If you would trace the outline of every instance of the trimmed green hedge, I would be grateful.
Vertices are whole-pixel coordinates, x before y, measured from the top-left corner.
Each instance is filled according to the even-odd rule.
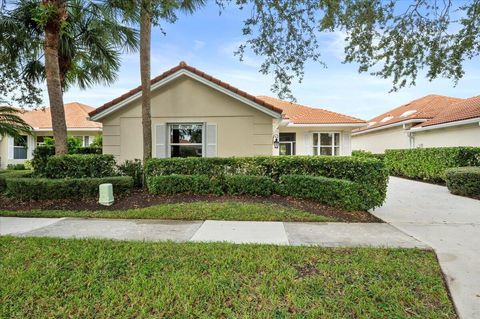
[[[23,170],[25,171],[17,170],[3,170],[5,171],[0,171],[0,193],[4,192],[6,188],[6,179],[9,178],[26,178],[31,176],[33,171],[29,170]]]
[[[358,184],[358,191],[362,197],[366,208],[372,208],[381,205],[385,198],[388,179],[388,173],[382,161],[370,158],[319,156],[267,156],[263,157],[199,158],[182,158],[152,159],[147,161],[144,168],[146,177],[176,174],[181,175],[206,175],[220,180],[226,176],[243,175],[265,176],[271,178],[276,183],[282,175],[297,175],[320,176],[351,181]]]
[[[480,196],[480,167],[460,167],[446,170],[446,183],[449,190],[452,194],[466,196]]]
[[[6,195],[21,200],[57,199],[70,198],[77,198],[98,196],[98,189],[100,184],[109,183],[113,184],[114,194],[120,194],[130,191],[133,187],[133,178],[126,176],[120,177],[89,178],[71,179],[57,179],[35,178],[6,178]]]
[[[274,187],[274,183],[272,179],[267,177],[262,176],[242,175],[232,175],[230,176],[225,176],[223,181],[226,193],[230,195],[244,195],[265,196],[269,196],[273,193]]]
[[[52,156],[47,159],[45,169],[44,167],[42,177],[55,179],[64,178],[94,178],[107,177],[116,175],[116,163],[113,155],[98,155],[90,154],[88,155],[72,155]]]
[[[360,150],[353,150],[351,155],[355,157],[368,158],[374,158],[383,161],[385,156],[384,154],[374,153],[368,151]]]
[[[357,183],[345,180],[331,178],[300,175],[283,175],[280,179],[276,189],[277,193],[284,196],[290,196],[315,200],[325,204],[350,210],[366,210],[370,208],[363,199],[361,191]]]
[[[480,166],[480,147],[445,147],[443,148],[422,148],[412,149],[390,150],[385,150],[385,164],[391,175],[401,176],[418,179],[421,179],[432,182],[445,182],[445,170],[449,168],[468,166]]]
[[[155,176],[147,178],[147,187],[150,192],[154,194],[175,194],[180,193],[203,194],[216,194],[220,195],[224,193],[221,182],[204,175],[170,175],[166,176]]]

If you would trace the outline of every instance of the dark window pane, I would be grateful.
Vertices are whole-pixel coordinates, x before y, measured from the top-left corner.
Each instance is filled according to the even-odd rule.
[[[280,138],[279,136],[280,142],[284,142],[291,141],[295,142],[296,138],[295,137],[295,133],[280,133]]]
[[[332,148],[330,147],[320,147],[320,155],[332,155]]]
[[[171,157],[202,157],[202,146],[200,145],[172,145],[171,148]]]
[[[27,137],[25,136],[14,137],[14,146],[25,147],[27,146]]]
[[[314,133],[313,136],[313,144],[314,146],[318,145],[318,133]]]
[[[338,155],[336,156],[340,155],[340,147],[336,146],[335,148],[334,146],[334,153],[335,151],[334,155]]]
[[[320,136],[320,145],[332,145],[332,133],[321,133]]]
[[[202,144],[202,133],[203,125],[199,124],[180,124],[176,125],[171,125],[170,134],[170,143],[189,144],[195,143]]]

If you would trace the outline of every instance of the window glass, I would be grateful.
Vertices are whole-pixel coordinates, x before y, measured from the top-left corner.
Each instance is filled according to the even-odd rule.
[[[203,124],[198,123],[196,124],[173,124],[169,125],[170,151],[170,157],[203,157]]]
[[[320,155],[332,155],[332,148],[330,147],[320,147]]]
[[[27,136],[19,136],[14,138],[14,159],[27,159]]]
[[[335,146],[339,146],[340,144],[340,134],[338,133],[334,133],[334,144]]]
[[[324,146],[331,145],[332,145],[332,133],[321,133],[320,136],[320,145]]]
[[[203,124],[175,124],[170,126],[170,144],[202,144],[202,138]]]
[[[331,133],[325,132],[327,133],[313,133],[313,155],[340,155],[340,133]]]
[[[314,133],[313,136],[313,145],[316,146],[318,145],[318,133]]]

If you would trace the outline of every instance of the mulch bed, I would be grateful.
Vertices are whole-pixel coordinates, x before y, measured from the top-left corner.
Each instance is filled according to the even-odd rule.
[[[27,201],[20,201],[0,196],[0,209],[5,210],[17,211],[40,210],[68,210],[72,211],[97,210],[123,210],[137,208],[142,208],[160,204],[179,203],[185,203],[202,201],[215,202],[235,202],[275,204],[300,209],[315,214],[333,217],[342,222],[373,222],[377,223],[383,221],[365,211],[347,211],[318,203],[314,201],[274,195],[267,197],[241,196],[189,195],[191,194],[181,194],[165,196],[159,195],[153,195],[144,190],[136,190],[128,194],[121,196],[116,196],[114,205],[106,206],[99,205],[96,198],[69,199],[49,200]]]

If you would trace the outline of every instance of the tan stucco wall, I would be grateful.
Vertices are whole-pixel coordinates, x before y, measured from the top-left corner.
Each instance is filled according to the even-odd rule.
[[[310,127],[280,127],[279,129],[280,133],[296,133],[296,155],[311,155],[312,150],[308,149],[312,147],[311,143],[306,145],[306,134],[308,134],[308,138],[312,138],[311,134],[315,132],[331,132],[340,133],[341,153],[340,155],[351,155],[351,148],[350,144],[351,132],[353,128],[345,127],[320,127],[316,128]]]
[[[352,150],[362,150],[369,151],[375,153],[383,153],[387,149],[401,149],[410,148],[410,143],[409,138],[406,132],[402,126],[397,126],[392,128],[376,131],[359,135],[352,135]]]
[[[26,161],[23,159],[13,160],[15,159],[8,159],[8,136],[4,136],[0,142],[0,169],[5,169],[8,164],[20,164]],[[90,136],[94,137],[102,133],[101,131],[78,131],[68,131],[68,136]],[[40,132],[34,132],[32,139],[31,145],[33,146],[36,141],[36,136],[53,136],[53,131],[42,131]],[[28,152],[30,157],[31,152]]]
[[[471,124],[440,129],[436,129],[417,132],[413,134],[415,147],[437,147],[460,146],[475,146],[480,147],[480,125],[477,123]]]
[[[202,83],[187,77],[183,76],[153,91],[151,101],[152,129],[156,124],[199,122],[213,123],[217,125],[217,153],[219,157],[235,156],[272,155],[272,136],[273,132],[272,117]],[[142,158],[142,147],[141,101],[137,100],[102,119],[103,127],[103,143],[104,153],[114,154],[120,163],[128,159]],[[153,130],[153,143],[155,143],[155,135]]]

